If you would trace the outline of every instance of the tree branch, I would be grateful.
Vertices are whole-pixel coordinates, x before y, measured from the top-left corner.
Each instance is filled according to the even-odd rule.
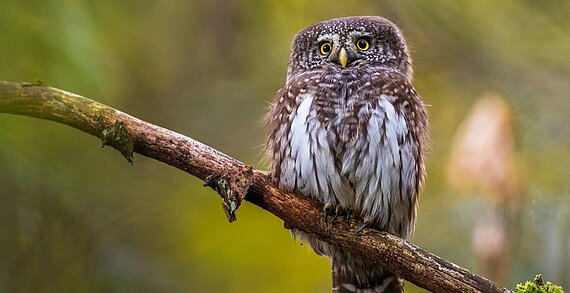
[[[101,138],[104,145],[110,145],[117,149],[131,162],[133,151],[175,167],[206,181],[207,185],[212,186],[222,196],[226,213],[230,221],[235,220],[235,210],[239,207],[242,198],[270,212],[283,220],[286,228],[295,228],[314,235],[322,240],[339,245],[345,249],[366,257],[418,286],[434,292],[510,292],[508,289],[421,249],[413,244],[387,233],[369,229],[358,235],[354,235],[354,229],[350,229],[345,225],[325,225],[321,218],[322,205],[308,198],[286,191],[280,190],[273,185],[265,172],[258,170],[203,144],[181,134],[156,126],[97,102],[71,93],[38,84],[25,84],[0,81],[0,112],[16,114],[51,120],[65,124]]]

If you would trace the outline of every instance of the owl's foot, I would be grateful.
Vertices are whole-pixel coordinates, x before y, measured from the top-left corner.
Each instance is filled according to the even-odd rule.
[[[350,221],[352,216],[353,210],[352,208],[344,208],[340,206],[337,206],[335,210],[335,213],[331,223],[334,224],[338,217],[344,217],[346,220],[347,225],[350,227]]]
[[[347,222],[350,218],[350,214],[352,213],[352,209],[346,209],[338,205],[336,206],[329,202],[324,205],[323,212],[323,218],[324,222],[328,225],[329,216],[332,214],[331,225],[334,225],[339,217],[345,216],[347,220]],[[332,215],[333,211],[334,209],[334,215],[333,213]]]

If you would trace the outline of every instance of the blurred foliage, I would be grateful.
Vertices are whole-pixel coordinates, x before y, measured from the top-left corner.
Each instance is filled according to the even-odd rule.
[[[148,121],[186,134],[259,168],[267,167],[262,162],[264,131],[260,120],[272,96],[284,82],[289,46],[294,32],[316,21],[345,15],[383,15],[403,28],[413,51],[416,76],[414,84],[429,105],[432,138],[427,184],[422,195],[414,243],[467,268],[478,271],[469,247],[472,226],[485,203],[480,196],[453,193],[446,184],[445,169],[454,132],[475,99],[491,91],[505,97],[513,112],[518,147],[529,191],[522,215],[519,238],[511,254],[511,268],[506,285],[512,288],[526,276],[541,272],[555,283],[570,288],[570,109],[570,1],[557,0],[451,1],[418,0],[356,1],[286,1],[258,0],[164,1],[0,0],[0,79],[14,81],[44,80],[49,85],[87,96]],[[330,289],[329,263],[295,241],[277,218],[246,203],[238,212],[238,221],[231,225],[226,222],[218,196],[199,181],[178,170],[135,154],[133,167],[111,148],[100,149],[98,139],[56,123],[9,115],[0,115],[0,292],[326,292]],[[409,284],[410,292],[421,291]]]

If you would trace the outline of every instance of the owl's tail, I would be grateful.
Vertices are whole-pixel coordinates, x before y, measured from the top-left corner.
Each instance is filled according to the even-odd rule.
[[[359,279],[357,275],[351,273],[343,269],[339,263],[333,260],[332,263],[332,293],[399,293],[404,292],[404,287],[403,280],[393,273],[385,271],[381,274],[364,279]]]

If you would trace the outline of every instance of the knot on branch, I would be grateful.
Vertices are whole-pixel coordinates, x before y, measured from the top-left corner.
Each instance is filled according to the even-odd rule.
[[[221,197],[223,201],[222,206],[227,218],[230,223],[238,219],[235,214],[252,183],[253,169],[251,165],[244,165],[242,169],[237,173],[225,174],[226,175],[217,174],[208,176],[205,180],[204,186],[208,186],[215,190]]]
[[[123,121],[116,121],[113,125],[105,127],[102,129],[100,137],[102,141],[101,147],[109,145],[120,151],[123,156],[128,162],[132,164],[134,144],[133,137],[125,127]]]

